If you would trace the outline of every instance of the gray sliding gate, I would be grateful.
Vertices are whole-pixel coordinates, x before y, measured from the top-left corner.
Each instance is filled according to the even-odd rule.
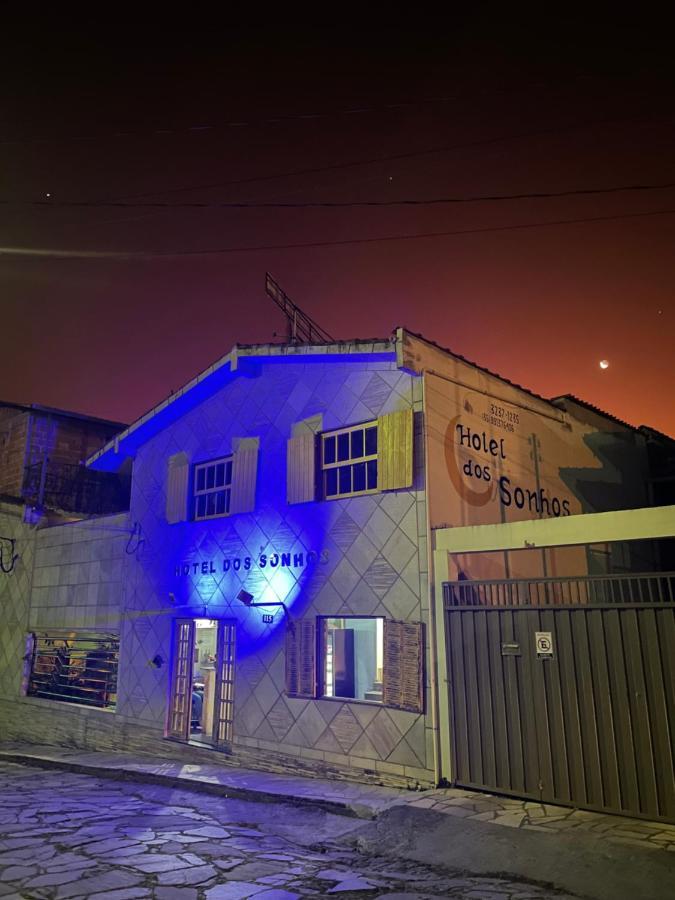
[[[675,822],[674,738],[675,734],[675,574],[494,582],[454,582],[444,584],[454,784],[532,799]]]

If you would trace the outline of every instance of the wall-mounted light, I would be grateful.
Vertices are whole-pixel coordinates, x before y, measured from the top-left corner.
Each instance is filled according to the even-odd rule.
[[[254,596],[242,588],[236,596],[236,599],[249,608],[256,607],[271,607],[276,606],[282,608],[288,620],[289,626],[293,629],[294,625],[287,607],[283,601],[254,601]]]
[[[157,654],[150,660],[149,665],[154,668],[160,669],[164,663],[163,657],[159,654]]]

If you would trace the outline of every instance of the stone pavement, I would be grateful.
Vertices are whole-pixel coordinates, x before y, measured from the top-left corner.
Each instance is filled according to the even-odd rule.
[[[387,810],[402,804],[478,822],[536,831],[548,835],[565,832],[586,833],[635,848],[675,851],[675,825],[501,797],[460,789],[441,789],[416,792],[372,785],[255,771],[221,765],[188,764],[139,754],[91,752],[51,746],[17,744],[0,744],[0,759],[94,775],[185,787],[222,796],[268,801],[280,801],[363,818],[375,818]]]
[[[300,897],[385,898],[392,900],[431,900],[442,896],[470,900],[572,900],[572,895],[512,877],[491,877],[452,873],[424,864],[362,853],[336,843],[336,839],[365,825],[354,817],[338,816],[319,809],[223,798],[168,786],[107,779],[55,769],[44,770],[0,760],[0,897],[6,900],[145,900],[245,900],[295,900]]]
[[[632,818],[496,796],[458,789],[442,789],[411,796],[407,801],[408,805],[414,808],[426,809],[476,822],[480,821],[511,828],[523,828],[544,834],[567,833],[588,834],[635,848],[675,851],[675,825]]]

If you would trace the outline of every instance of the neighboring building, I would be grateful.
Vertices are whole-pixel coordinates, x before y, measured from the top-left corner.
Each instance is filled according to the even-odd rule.
[[[41,513],[105,514],[127,509],[129,500],[129,472],[113,477],[90,471],[84,464],[89,457],[124,428],[124,424],[32,404],[28,406],[0,401],[0,501],[24,503]]]
[[[14,699],[20,691],[26,635],[33,624],[28,613],[39,617],[39,590],[32,594],[33,554],[38,526],[87,519],[91,516],[129,508],[130,471],[114,474],[93,472],[84,465],[86,459],[124,428],[123,424],[48,407],[0,402],[0,616],[0,700]],[[49,611],[45,611],[42,621],[48,623]],[[70,593],[64,602],[72,603],[74,599]]]
[[[368,780],[429,786],[452,773],[441,770],[440,751],[437,649],[445,639],[432,602],[432,530],[450,525],[479,525],[650,506],[648,442],[673,447],[669,439],[622,426],[567,397],[550,402],[400,328],[392,339],[329,344],[239,346],[90,456],[91,473],[133,472],[129,512],[35,530],[31,558],[22,557],[13,574],[31,591],[30,618],[5,640],[13,646],[0,661],[11,672],[1,675],[0,721],[7,737],[188,756],[220,748],[242,764],[344,774]],[[454,577],[466,580],[587,574],[598,561],[582,547],[456,555]],[[25,653],[22,690],[16,661]]]

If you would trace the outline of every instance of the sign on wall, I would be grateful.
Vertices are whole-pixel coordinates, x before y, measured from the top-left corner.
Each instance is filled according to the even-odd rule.
[[[431,527],[490,524],[527,519],[568,516],[583,510],[570,485],[573,481],[571,470],[581,468],[598,468],[600,464],[583,440],[585,430],[576,424],[574,428],[553,407],[539,411],[523,404],[522,394],[507,384],[497,385],[504,396],[498,398],[487,393],[463,388],[447,379],[427,374],[425,386],[430,473],[434,488],[430,496]],[[509,393],[513,394],[513,403],[507,400]]]

